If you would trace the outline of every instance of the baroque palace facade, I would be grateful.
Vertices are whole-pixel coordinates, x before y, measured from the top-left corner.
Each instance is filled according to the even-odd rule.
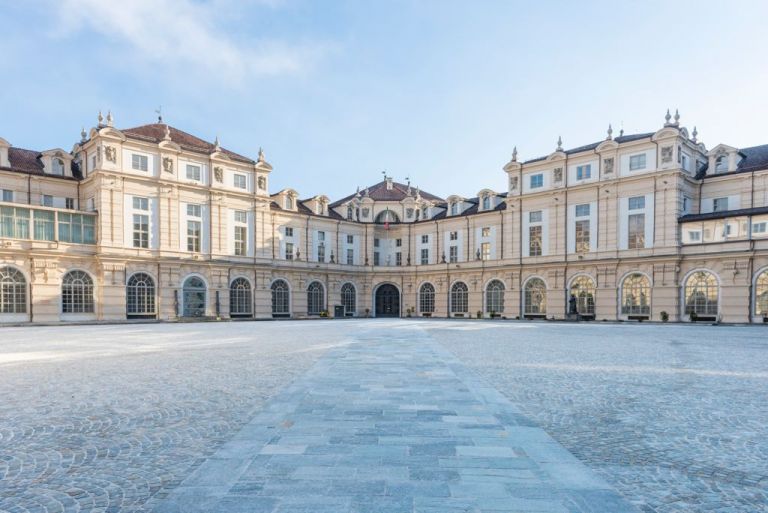
[[[304,199],[292,188],[269,194],[270,167],[261,151],[254,161],[162,123],[118,130],[109,114],[70,150],[29,151],[0,141],[0,323],[141,319],[371,316],[551,318],[748,322],[765,322],[768,313],[768,145],[742,149],[722,144],[709,149],[667,112],[665,124],[655,132],[613,137],[611,129],[601,142],[566,150],[560,143],[549,156],[520,162],[516,151],[503,169],[508,176],[506,191],[480,190],[476,196],[441,198],[389,178],[335,202],[322,195]]]

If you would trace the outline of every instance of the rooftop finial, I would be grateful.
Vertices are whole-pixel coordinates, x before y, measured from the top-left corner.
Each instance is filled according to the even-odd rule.
[[[85,142],[87,138],[87,134],[84,128],[85,127],[82,127],[80,135],[81,135],[81,142]]]
[[[692,142],[697,143],[697,134],[698,136],[697,128],[695,125],[692,132]]]
[[[671,118],[670,110],[668,109],[667,109],[665,117],[665,126],[667,126],[670,124]]]
[[[612,126],[609,122],[609,125],[607,131],[607,136],[606,140],[612,140],[612,135],[613,131]]]
[[[678,109],[677,108],[674,117],[675,125],[678,125],[679,123],[680,117]]]
[[[214,151],[220,151],[221,149],[219,141],[218,135],[217,135],[214,142]]]
[[[103,126],[103,123],[104,119],[101,110],[99,110],[98,115],[98,119],[97,117],[98,122],[98,126]]]
[[[517,161],[518,153],[516,146],[513,147],[512,158],[512,162],[516,162]]]
[[[560,135],[558,138],[556,151],[563,151],[562,144],[562,139]]]
[[[262,147],[259,148],[258,157],[258,162],[265,162],[265,157],[264,152]]]
[[[110,110],[109,109],[106,120],[107,122],[107,126],[112,127],[114,123],[114,120]]]
[[[624,135],[623,120],[620,125],[619,137],[622,137]]]
[[[162,106],[159,106],[155,111],[155,112],[158,116],[158,123],[163,123],[162,112]]]
[[[168,141],[172,140],[171,139],[170,129],[168,125],[165,125],[164,132],[164,140]]]

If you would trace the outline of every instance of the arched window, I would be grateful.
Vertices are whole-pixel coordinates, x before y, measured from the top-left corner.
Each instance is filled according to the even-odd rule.
[[[394,223],[399,223],[400,221],[398,215],[393,211],[386,209],[378,214],[375,219],[375,223],[379,224]]]
[[[286,210],[293,210],[294,206],[294,202],[292,196],[288,195],[290,196],[286,196],[285,201],[285,206]]]
[[[149,275],[145,273],[134,273],[128,280],[126,287],[126,312],[128,317],[139,318],[152,318],[156,316],[155,301],[155,286],[153,278]]]
[[[727,172],[729,167],[728,160],[728,154],[719,154],[715,159],[715,173]]]
[[[205,282],[200,278],[196,276],[192,276],[187,278],[183,285],[182,291],[183,317],[201,317],[205,315],[206,311],[206,298],[207,292]]]
[[[768,318],[768,269],[761,272],[758,276],[755,283],[755,315],[761,317]]]
[[[273,317],[286,317],[290,316],[290,290],[286,281],[278,279],[274,281],[271,286],[272,304],[272,313]]]
[[[591,277],[584,275],[580,275],[573,279],[570,287],[569,304],[575,296],[576,302],[576,310],[579,315],[595,315],[595,282]]]
[[[52,160],[52,173],[55,175],[64,175],[64,162],[62,159],[54,157]]]
[[[486,313],[500,313],[504,312],[504,296],[505,288],[503,283],[499,280],[491,280],[486,287]]]
[[[94,287],[92,278],[86,273],[82,271],[77,270],[68,272],[63,278],[62,285],[62,313],[94,313],[94,296],[93,298]]]
[[[429,283],[425,283],[421,285],[419,292],[419,311],[422,313],[434,313],[435,309],[435,289],[433,285]]]
[[[350,283],[345,283],[341,288],[341,303],[344,307],[345,315],[353,316],[356,312],[356,291],[354,285]]]
[[[468,313],[468,288],[466,284],[462,282],[457,282],[452,285],[450,293],[450,301],[451,313]]]
[[[541,279],[535,277],[528,280],[524,287],[524,315],[529,316],[546,316],[546,308],[547,290],[545,282]]]
[[[450,206],[450,215],[457,215],[458,213],[458,206],[459,206],[457,202],[452,202]]]
[[[718,312],[718,303],[719,287],[717,279],[713,273],[706,271],[696,271],[687,277],[684,288],[685,298],[685,313],[689,315],[694,314],[697,316],[716,316]]]
[[[320,282],[314,281],[307,287],[307,309],[308,315],[318,315],[325,309],[324,302],[324,290],[323,286]]]
[[[353,212],[354,214],[353,208],[352,206],[348,206],[347,209],[347,219],[349,220],[353,220]]]
[[[8,266],[6,267],[0,267],[0,314],[13,314],[26,313],[27,300],[26,299],[26,280],[22,273],[16,269]]]
[[[489,210],[491,207],[491,200],[490,196],[487,195],[483,197],[482,202],[482,210]]]
[[[651,286],[648,277],[640,273],[632,273],[625,277],[621,286],[621,313],[630,316],[650,316],[650,311]]]
[[[251,287],[249,281],[246,279],[241,277],[232,281],[230,285],[230,317],[250,317],[252,314],[252,300]]]

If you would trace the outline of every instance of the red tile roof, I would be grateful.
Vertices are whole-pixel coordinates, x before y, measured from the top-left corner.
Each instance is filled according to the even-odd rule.
[[[126,136],[136,139],[157,143],[164,140],[166,127],[169,129],[171,140],[186,150],[207,154],[215,152],[215,145],[164,123],[154,123],[137,127],[121,130]],[[234,160],[253,164],[255,161],[247,157],[238,154],[226,149],[221,148],[222,153],[227,155]]]
[[[20,148],[10,147],[8,155],[10,166],[13,170],[36,174],[44,174],[44,167],[40,159],[41,153],[37,151],[29,150]]]
[[[408,185],[396,182],[392,182],[392,189],[387,189],[386,179],[368,188],[368,196],[375,201],[400,201],[408,197]],[[425,199],[440,202],[445,201],[439,197],[424,191],[420,191],[420,196]],[[356,194],[352,194],[333,203],[329,206],[334,207],[343,204],[356,196]],[[410,187],[411,192],[410,195],[415,198],[416,192],[416,187]],[[364,191],[360,191],[361,196],[364,196]]]

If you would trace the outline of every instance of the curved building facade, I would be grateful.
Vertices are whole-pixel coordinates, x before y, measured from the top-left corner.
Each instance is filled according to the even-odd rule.
[[[0,142],[0,323],[141,319],[218,318],[298,318],[328,316],[562,318],[684,321],[763,322],[768,318],[768,145],[744,149],[720,144],[709,150],[670,115],[658,131],[613,137],[572,149],[557,148],[545,157],[518,162],[517,151],[503,168],[509,187],[504,191],[482,189],[469,197],[454,195],[444,198],[389,178],[335,201],[323,195],[303,198],[292,188],[269,193],[270,166],[261,151],[253,160],[162,123],[117,130],[110,114],[69,150],[31,151]]]

